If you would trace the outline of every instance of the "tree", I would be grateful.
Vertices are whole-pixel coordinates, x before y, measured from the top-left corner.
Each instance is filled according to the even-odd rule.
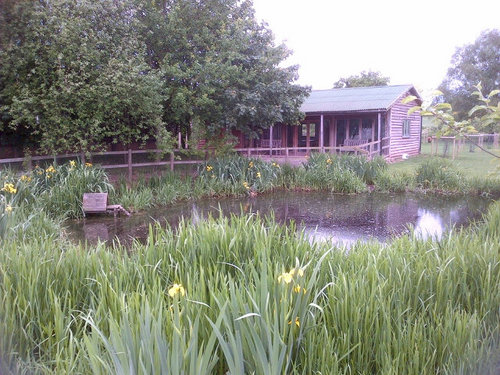
[[[167,83],[167,100],[164,119],[169,125],[188,126],[200,138],[215,141],[232,129],[238,129],[252,137],[277,122],[297,123],[302,117],[299,108],[309,90],[293,83],[297,78],[297,66],[281,67],[282,63],[291,52],[283,45],[275,46],[272,33],[265,25],[257,23],[251,1],[223,0],[209,0],[201,2],[186,0],[174,0],[168,13],[166,30],[169,46],[161,65],[164,78]]]
[[[458,120],[455,116],[456,113],[450,103],[434,102],[430,105],[425,107],[419,106],[414,106],[408,111],[408,115],[418,110],[421,116],[429,116],[436,122],[437,126],[436,136],[448,135],[462,137],[472,143],[485,152],[500,160],[500,156],[486,149],[474,141],[469,135],[490,126],[498,132],[500,128],[500,104],[492,105],[493,99],[496,99],[500,93],[500,89],[495,89],[485,96],[483,92],[482,84],[479,84],[474,87],[474,91],[470,94],[475,97],[474,106],[468,113],[466,119]],[[417,98],[411,95],[403,99],[403,103],[409,103]],[[437,91],[436,96],[442,96],[442,92]]]
[[[363,71],[358,75],[353,75],[346,78],[341,78],[336,82],[335,82],[333,87],[336,88],[365,87],[374,86],[387,86],[391,78],[382,75],[380,72],[367,71]]]
[[[451,104],[456,113],[456,119],[463,120],[468,117],[468,113],[474,105],[475,101],[471,94],[478,83],[481,83],[483,90],[488,93],[500,85],[500,30],[494,30],[484,31],[474,43],[457,48],[451,60],[451,66],[448,70],[447,75],[439,87],[439,89],[443,94],[441,100]]]
[[[231,0],[104,0],[100,1],[46,0],[3,0],[0,18],[0,108],[2,112],[1,129],[18,134],[25,133],[45,151],[88,150],[98,148],[108,142],[128,143],[155,135],[169,136],[165,130],[189,132],[208,140],[218,140],[233,129],[238,129],[251,137],[277,122],[296,123],[302,117],[299,108],[309,90],[294,83],[297,78],[297,66],[283,67],[283,62],[290,52],[284,45],[275,45],[272,33],[265,25],[256,21],[251,1]],[[161,144],[172,144],[168,139]]]
[[[85,151],[98,149],[108,142],[120,142],[128,144],[134,141],[142,141],[155,134],[162,125],[162,84],[157,73],[151,70],[146,63],[144,43],[137,37],[138,22],[135,17],[137,9],[131,1],[123,0],[119,2],[111,0],[74,2],[70,0],[30,1],[11,1],[8,16],[4,17],[0,34],[3,34],[0,51],[0,85],[4,128],[14,132],[26,132],[43,151],[54,153],[64,151]]]

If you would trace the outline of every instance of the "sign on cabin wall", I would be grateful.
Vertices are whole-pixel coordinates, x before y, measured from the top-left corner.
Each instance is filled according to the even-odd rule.
[[[105,213],[107,208],[107,199],[108,193],[84,193],[83,198],[83,211],[86,213]]]

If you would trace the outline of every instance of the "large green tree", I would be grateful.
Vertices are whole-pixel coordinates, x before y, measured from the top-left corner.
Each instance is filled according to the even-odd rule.
[[[500,30],[494,29],[495,30],[484,31],[474,43],[457,48],[451,60],[451,66],[448,70],[446,77],[438,88],[443,94],[443,101],[451,104],[456,114],[456,118],[460,120],[466,119],[469,111],[474,107],[476,100],[472,95],[477,84],[481,83],[483,91],[487,93],[500,86]]]
[[[290,51],[283,45],[275,45],[272,32],[263,24],[256,21],[251,1],[229,0],[104,0],[100,1],[82,0],[6,0],[1,3],[0,50],[0,95],[2,115],[1,129],[17,134],[25,134],[47,151],[90,150],[111,141],[129,143],[155,134],[168,135],[164,130],[191,132],[204,139],[219,139],[233,129],[238,129],[251,136],[277,122],[296,123],[302,115],[298,109],[309,90],[294,83],[297,78],[297,67],[282,65]]]
[[[352,75],[348,77],[344,78],[340,78],[337,82],[334,83],[333,87],[336,88],[365,87],[372,86],[387,86],[391,78],[382,75],[380,72],[367,71],[363,71],[358,75]]]
[[[251,136],[277,122],[296,123],[302,116],[298,108],[310,90],[293,83],[297,78],[297,66],[285,67],[281,65],[290,52],[284,45],[275,45],[272,33],[265,25],[256,21],[251,1],[223,0],[210,0],[202,1],[176,0],[171,2],[166,19],[166,30],[169,45],[165,49],[157,45],[156,51],[166,50],[161,67],[167,87],[167,102],[165,108],[165,121],[170,124],[189,125],[200,138],[217,139],[229,129],[238,129]]]
[[[156,71],[152,71],[146,62],[145,44],[140,40],[139,25],[136,16],[138,9],[131,1],[123,0],[80,1],[64,0],[17,1],[7,0],[2,11],[0,55],[0,84],[3,118],[2,131],[24,132],[43,150],[49,152],[98,149],[107,142],[121,142],[125,144],[135,141],[140,141],[156,133],[162,125],[162,83]]]

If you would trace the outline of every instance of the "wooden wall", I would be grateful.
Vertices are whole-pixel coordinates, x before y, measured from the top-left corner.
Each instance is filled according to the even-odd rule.
[[[418,104],[414,101],[406,104],[402,103],[403,99],[409,94],[405,94],[390,108],[387,120],[389,124],[389,131],[390,141],[390,158],[394,160],[401,159],[402,154],[407,154],[411,156],[419,154],[421,138],[421,117],[419,111],[414,112],[410,115],[408,115],[408,110]],[[409,118],[410,120],[410,137],[403,138],[403,120]]]

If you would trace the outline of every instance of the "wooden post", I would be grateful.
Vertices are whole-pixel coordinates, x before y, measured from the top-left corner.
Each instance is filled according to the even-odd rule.
[[[493,136],[493,146],[496,150],[499,146],[499,134],[497,133],[496,132]]]
[[[82,152],[80,158],[81,158],[81,162],[83,166],[85,163],[85,159],[86,161],[85,156],[85,152]]]
[[[182,147],[182,136],[180,131],[178,134],[178,148],[181,149]]]
[[[269,146],[270,148],[269,155],[272,156],[272,152],[273,144],[272,146],[273,136],[273,126],[271,126],[270,129],[270,133]]]
[[[132,151],[129,147],[128,152],[128,161],[127,159],[128,167],[128,179],[130,184],[132,184]]]
[[[171,152],[170,155],[170,170],[173,171],[174,171],[174,152]]]
[[[350,119],[347,119],[346,122],[345,139],[349,139],[350,127]]]
[[[320,119],[320,135],[319,139],[320,145],[319,145],[321,154],[322,153],[324,153],[324,116],[325,115],[321,114]]]
[[[336,119],[331,118],[330,122],[329,133],[329,138],[330,150],[334,150],[333,149],[332,147],[336,147]]]

